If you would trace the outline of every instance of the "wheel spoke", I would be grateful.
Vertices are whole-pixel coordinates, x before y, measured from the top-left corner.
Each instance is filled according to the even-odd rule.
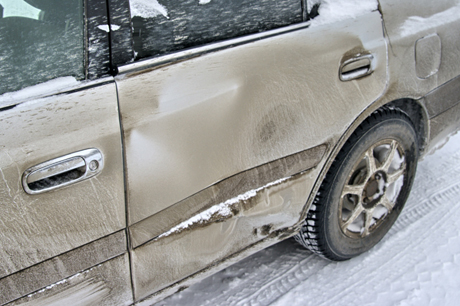
[[[371,225],[372,219],[372,211],[367,211],[366,210],[365,215],[364,229],[361,235],[363,237],[367,237],[365,236],[369,235],[369,230]]]
[[[390,202],[387,198],[386,196],[383,196],[379,204],[383,205],[388,211],[389,214],[392,210],[394,206],[394,203]]]
[[[343,197],[348,194],[351,194],[361,196],[363,192],[364,187],[364,183],[363,185],[345,185],[342,192],[342,197]]]
[[[383,170],[387,173],[389,169],[397,151],[397,142],[394,140],[392,140],[390,147],[390,151],[385,161],[381,167],[381,170]]]
[[[373,147],[368,150],[367,150],[365,154],[366,158],[367,168],[368,166],[368,171],[367,175],[366,180],[370,178],[376,171],[377,170],[374,157],[373,152],[374,147]]]
[[[395,172],[391,174],[387,174],[387,183],[390,184],[394,183],[395,182],[404,174],[405,170],[405,164],[406,163],[402,164],[401,169],[400,169]]]
[[[358,203],[353,210],[352,214],[351,215],[346,222],[342,224],[342,230],[345,231],[348,227],[351,224],[357,219],[364,210],[364,209],[361,203]]]

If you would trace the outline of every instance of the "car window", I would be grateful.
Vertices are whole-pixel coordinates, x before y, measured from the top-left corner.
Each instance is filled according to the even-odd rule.
[[[155,55],[160,55],[195,46],[264,31],[303,21],[301,1],[297,0],[185,0],[181,1],[165,0],[131,0],[130,5],[133,28],[134,49],[137,59]]]
[[[73,76],[79,79],[84,78],[84,43],[83,0],[0,0],[0,80],[0,94],[17,90],[62,76]]]

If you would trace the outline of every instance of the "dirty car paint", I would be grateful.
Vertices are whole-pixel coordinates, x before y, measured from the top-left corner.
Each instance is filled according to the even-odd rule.
[[[347,126],[366,106],[369,101],[376,100],[384,90],[386,79],[386,48],[379,14],[375,12],[364,16],[362,22],[366,24],[366,32],[355,22],[346,27],[333,25],[301,30],[195,58],[148,72],[123,75],[117,77],[121,115],[126,148],[129,223],[134,224],[223,179],[253,167],[327,142],[332,138],[336,141]],[[358,47],[374,52],[377,69],[371,77],[357,81],[345,83],[338,79],[338,65],[344,54]],[[335,123],[324,127],[324,122]],[[318,71],[314,75],[307,71]]]
[[[233,186],[226,179],[250,169],[320,145],[334,146],[341,134],[369,102],[379,98],[386,86],[386,48],[379,12],[365,14],[359,21],[306,28],[227,49],[156,67],[146,62],[145,71],[135,63],[136,71],[121,67],[129,72],[116,76],[124,137],[128,191],[128,216],[131,238],[134,290],[136,299],[143,298],[156,291],[205,268],[207,264],[218,261],[264,238],[263,234],[293,226],[301,221],[305,202],[316,178],[314,174],[299,179],[307,193],[289,198],[268,199],[264,204],[255,205],[254,211],[260,210],[259,218],[239,213],[225,216],[213,216],[202,231],[203,223],[196,224],[197,228],[154,240],[158,236],[206,209],[199,194],[206,189],[215,195],[210,186],[216,186],[216,191],[228,196],[222,203],[238,194],[231,196]],[[350,82],[341,82],[338,76],[339,64],[356,55],[373,53],[375,70],[371,76]],[[216,249],[203,242],[227,241]],[[186,205],[189,199],[191,204],[196,193],[197,205]],[[286,177],[274,175],[271,182]],[[280,220],[271,224],[265,220],[272,218]],[[322,163],[311,173],[319,173]],[[210,246],[205,256],[199,252]],[[159,273],[160,265],[169,268]],[[204,241],[196,244],[190,237]],[[287,204],[289,209],[279,209]],[[193,207],[189,212],[184,207]],[[241,194],[252,189],[247,188]]]
[[[116,102],[115,85],[111,83],[94,87],[82,88],[74,92],[29,101],[0,112],[0,136],[2,140],[0,155],[0,241],[0,278],[16,272],[125,228],[125,214],[121,146]],[[23,173],[28,168],[54,158],[90,147],[98,147],[104,156],[106,164],[103,172],[92,179],[58,190],[36,195],[30,195],[24,192],[21,181]]]

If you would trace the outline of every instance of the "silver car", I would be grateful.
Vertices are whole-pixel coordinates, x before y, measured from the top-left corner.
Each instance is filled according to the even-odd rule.
[[[281,240],[293,237],[310,250],[330,260],[344,261],[371,249],[389,231],[402,209],[410,191],[418,160],[460,128],[460,0],[180,0],[0,0],[0,305],[150,305],[204,277]]]

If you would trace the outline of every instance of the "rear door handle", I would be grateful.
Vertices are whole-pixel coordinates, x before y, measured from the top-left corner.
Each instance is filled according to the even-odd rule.
[[[342,63],[339,70],[339,77],[341,81],[349,81],[357,79],[369,75],[374,71],[373,62],[373,56],[369,54],[367,55],[361,55],[347,60]]]
[[[89,178],[94,176],[102,171],[104,164],[103,155],[98,149],[92,148],[73,153],[53,159],[30,168],[25,171],[22,177],[22,182],[25,192],[29,194],[36,194],[45,192],[69,185]]]

